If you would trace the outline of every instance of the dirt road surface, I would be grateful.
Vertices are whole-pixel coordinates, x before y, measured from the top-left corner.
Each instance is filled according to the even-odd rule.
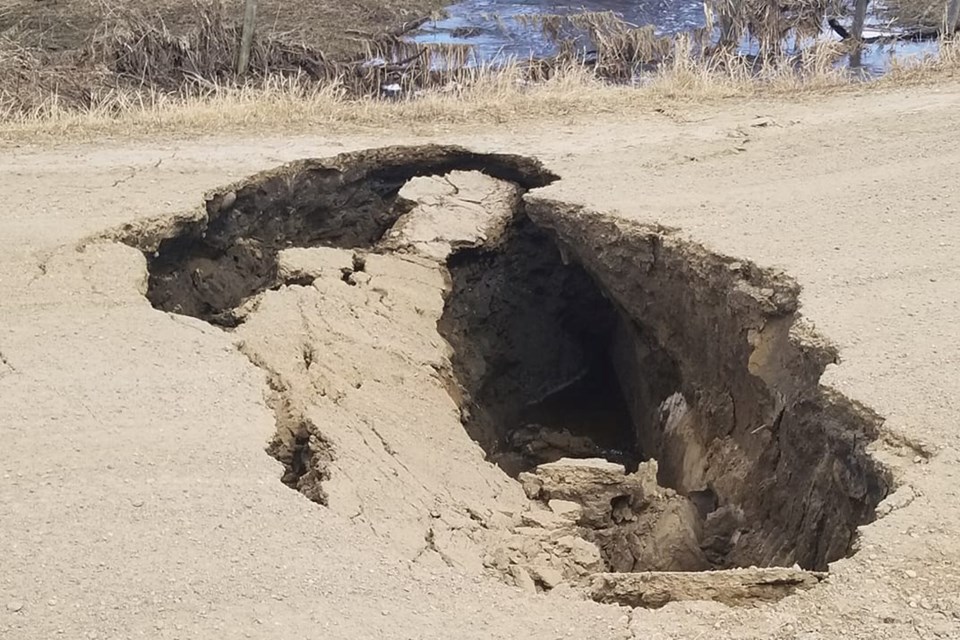
[[[0,156],[0,239],[0,524],[0,637],[16,640],[56,638],[788,638],[960,638],[960,505],[957,473],[960,447],[960,217],[956,206],[960,84],[938,88],[818,99],[798,104],[753,102],[595,120],[439,132],[431,135],[310,133],[191,140],[117,141],[54,148],[6,147]],[[118,224],[192,209],[206,190],[292,159],[324,156],[371,146],[428,141],[452,142],[480,150],[533,154],[563,178],[546,193],[639,220],[673,226],[715,250],[786,270],[803,284],[802,312],[841,348],[843,364],[829,368],[824,380],[888,418],[873,453],[892,469],[900,488],[880,506],[881,519],[863,528],[857,555],[833,564],[828,582],[776,603],[737,608],[688,602],[635,611],[570,598],[560,593],[529,595],[489,578],[416,560],[410,548],[423,531],[377,529],[368,510],[389,509],[375,497],[391,483],[364,460],[342,461],[357,511],[321,507],[279,483],[280,465],[263,452],[275,420],[264,399],[265,376],[234,348],[231,336],[200,321],[155,311],[143,297],[145,269],[141,254],[118,244],[96,244],[78,252],[79,239]],[[442,466],[408,469],[425,495],[444,492]],[[471,480],[488,495],[509,491],[507,478],[490,465]],[[394,391],[398,413],[417,379],[414,375]]]

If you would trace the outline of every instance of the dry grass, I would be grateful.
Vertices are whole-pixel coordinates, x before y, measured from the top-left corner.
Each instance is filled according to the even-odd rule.
[[[836,45],[819,45],[750,59],[733,53],[729,48],[706,46],[703,32],[667,39],[625,23],[609,13],[537,17],[536,24],[557,43],[560,53],[552,59],[497,68],[465,64],[470,54],[464,47],[417,47],[386,31],[367,39],[362,59],[331,60],[318,50],[266,36],[256,40],[250,75],[240,81],[232,75],[238,37],[236,27],[224,21],[222,9],[217,1],[198,7],[198,20],[188,35],[174,36],[161,21],[131,13],[103,25],[81,51],[55,53],[19,46],[16,41],[0,42],[0,137],[150,133],[167,130],[187,134],[256,127],[271,130],[322,125],[377,127],[453,123],[492,124],[579,114],[631,112],[667,101],[705,101],[742,97],[808,94],[849,89],[856,84],[835,63],[844,52]],[[888,77],[872,86],[924,82],[953,73],[960,63],[959,46],[945,42],[940,58],[896,65]],[[804,0],[770,30],[771,34],[791,20],[797,34],[809,29],[824,0]],[[732,28],[754,29],[751,20],[771,20],[756,4]],[[387,100],[380,93],[385,82],[400,85],[403,99]],[[586,57],[581,43],[585,32],[593,49]],[[372,56],[383,59],[378,66],[361,63]]]
[[[946,16],[946,2],[942,0],[885,0],[880,8],[881,17],[892,26],[910,29],[922,28],[929,29],[935,29],[943,26]]]
[[[727,97],[788,94],[796,96],[852,86],[852,82],[848,72],[835,64],[843,52],[839,45],[822,44],[808,48],[796,55],[780,57],[765,63],[720,50],[706,59],[695,54],[695,50],[685,38],[678,38],[670,65],[661,68],[647,88],[670,98],[695,100],[701,97]]]
[[[908,61],[892,60],[889,72],[883,77],[874,82],[878,85],[884,87],[922,83],[936,83],[954,78],[960,71],[960,39],[954,39],[939,41],[937,55],[930,55],[920,60]]]
[[[527,83],[521,69],[503,70],[478,77],[474,83],[453,91],[429,91],[417,97],[395,101],[366,98],[348,99],[337,83],[318,87],[279,78],[259,87],[209,87],[205,92],[181,96],[166,93],[122,91],[107,96],[104,102],[80,111],[51,104],[41,112],[17,115],[0,124],[0,138],[10,140],[87,139],[105,135],[132,137],[169,133],[180,135],[207,135],[232,131],[266,131],[307,130],[318,127],[331,129],[429,127],[448,125],[496,126],[500,124],[598,114],[629,114],[677,103],[707,104],[717,100],[788,97],[793,100],[835,92],[885,90],[891,87],[940,82],[960,69],[960,45],[948,44],[939,58],[898,65],[883,79],[866,84],[853,84],[845,75],[825,63],[829,56],[812,56],[795,66],[767,70],[758,76],[753,68],[733,63],[707,68],[694,59],[678,56],[641,86],[612,85],[598,80],[589,68],[569,67],[540,83]]]
[[[581,63],[588,63],[599,78],[616,82],[630,81],[639,73],[662,63],[670,58],[674,50],[673,38],[656,36],[653,26],[636,27],[622,20],[616,13],[608,12],[586,12],[569,15],[535,14],[517,16],[517,20],[524,26],[538,28],[559,52],[549,61],[551,65],[562,68]]]
[[[705,7],[709,29],[715,23],[721,30],[721,46],[730,47],[746,36],[757,44],[762,56],[766,58],[776,58],[785,52],[785,44],[791,36],[801,39],[814,37],[819,33],[826,17],[830,15],[837,15],[844,0],[706,0]]]
[[[81,48],[60,53],[22,46],[18,37],[0,37],[0,118],[72,108],[99,111],[112,101],[124,102],[132,91],[142,93],[141,101],[155,102],[162,93],[169,98],[199,98],[223,89],[273,91],[276,86],[295,87],[301,92],[335,90],[350,98],[378,97],[385,86],[396,85],[401,93],[473,82],[477,76],[488,73],[484,67],[468,65],[472,50],[461,45],[414,45],[389,30],[363,37],[356,53],[344,58],[334,58],[303,42],[258,32],[254,38],[249,70],[241,79],[234,75],[240,40],[240,27],[227,19],[229,13],[220,0],[198,0],[194,6],[194,20],[189,30],[178,34],[169,30],[159,14],[119,11],[109,15]]]
[[[322,49],[329,56],[344,58],[361,52],[365,41],[405,22],[433,14],[445,5],[443,0],[272,0],[258,0],[258,27],[267,37],[302,43],[314,49]],[[176,37],[183,36],[193,28],[197,17],[195,0],[0,0],[0,33],[16,31],[18,41],[23,47],[65,51],[81,49],[87,44],[90,34],[126,14],[137,14],[155,17]],[[227,22],[232,25],[239,21],[242,10],[241,0],[226,0],[230,10]]]

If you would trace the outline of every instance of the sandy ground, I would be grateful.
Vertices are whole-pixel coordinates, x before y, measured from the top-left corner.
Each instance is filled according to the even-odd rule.
[[[0,233],[5,245],[0,261],[0,638],[218,638],[223,637],[388,638],[960,638],[960,506],[957,485],[960,406],[960,220],[954,198],[960,159],[955,133],[960,125],[960,84],[940,88],[824,99],[801,104],[757,103],[639,115],[628,120],[556,122],[488,131],[449,131],[429,136],[325,133],[221,139],[118,142],[56,148],[7,148],[0,157]],[[809,592],[753,609],[675,603],[657,611],[628,610],[551,596],[525,596],[514,588],[442,567],[418,565],[394,549],[389,531],[377,531],[306,500],[278,482],[280,466],[262,451],[275,426],[264,400],[264,375],[236,351],[227,336],[201,322],[154,311],[142,296],[144,269],[141,256],[115,244],[75,250],[80,238],[118,223],[193,208],[206,189],[294,158],[326,155],[369,146],[427,140],[536,155],[564,178],[547,193],[637,219],[676,226],[713,249],[786,269],[803,284],[803,313],[839,345],[845,362],[828,370],[826,381],[888,417],[876,455],[891,466],[902,488],[882,506],[883,518],[863,529],[860,553],[833,566],[831,581]]]

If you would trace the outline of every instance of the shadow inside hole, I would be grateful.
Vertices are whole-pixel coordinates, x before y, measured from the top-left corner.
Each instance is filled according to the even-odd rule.
[[[646,423],[657,418],[658,405],[679,388],[679,374],[668,356],[649,346],[641,329],[635,326],[579,264],[566,261],[553,241],[522,214],[513,223],[498,250],[468,249],[453,255],[448,263],[453,286],[438,328],[454,347],[453,368],[467,395],[465,427],[493,461],[511,476],[562,458],[603,458],[634,471],[647,456],[638,434],[652,431]],[[639,376],[624,367],[623,350],[636,354],[646,350],[648,370]]]
[[[831,352],[802,351],[788,341],[786,328],[797,319],[789,304],[770,312],[778,285],[785,297],[796,291],[773,276],[731,269],[720,257],[683,245],[666,247],[659,231],[640,230],[634,238],[616,230],[583,239],[589,223],[565,236],[544,225],[553,215],[564,224],[584,221],[555,203],[535,201],[536,222],[531,220],[528,200],[502,235],[483,246],[458,251],[447,262],[452,284],[438,328],[453,348],[451,361],[465,430],[506,473],[520,479],[528,495],[548,506],[554,498],[583,506],[578,533],[597,544],[610,571],[690,571],[756,566],[798,566],[817,570],[850,553],[857,526],[872,519],[874,506],[887,492],[888,478],[863,449],[879,421],[869,410],[821,390],[817,383]],[[563,458],[593,459],[548,465]],[[762,333],[765,343],[747,337]]]

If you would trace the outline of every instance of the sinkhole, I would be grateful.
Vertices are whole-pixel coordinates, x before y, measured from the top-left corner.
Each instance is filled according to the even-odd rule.
[[[468,392],[469,401],[464,404],[464,424],[471,436],[484,447],[490,458],[512,476],[562,458],[602,458],[622,464],[632,472],[645,459],[630,403],[641,402],[634,389],[621,384],[616,355],[631,322],[578,263],[567,263],[550,237],[526,216],[519,216],[496,247],[481,246],[456,252],[447,262],[452,285],[438,330],[454,346],[453,368],[459,384]],[[648,377],[657,397],[646,402],[657,404],[678,388],[677,374],[666,356],[658,352],[658,369]]]
[[[464,428],[491,461],[522,484],[530,499],[543,505],[577,505],[577,534],[599,548],[606,571],[696,570],[780,566],[819,570],[852,552],[857,527],[868,522],[892,485],[888,474],[865,450],[877,436],[880,416],[818,383],[826,365],[838,359],[834,349],[803,322],[798,310],[799,286],[785,275],[709,251],[670,229],[636,223],[523,193],[557,179],[531,159],[469,152],[455,147],[430,146],[374,150],[291,164],[212,193],[199,215],[158,228],[121,230],[121,237],[146,253],[149,271],[148,298],[157,309],[198,317],[229,330],[242,324],[265,290],[310,284],[312,276],[280,269],[277,254],[292,247],[336,247],[386,255],[398,249],[383,238],[415,205],[399,193],[412,177],[475,170],[514,186],[518,197],[493,231],[456,244],[436,265],[448,275],[448,289],[436,329],[452,349],[445,383],[459,406]],[[322,487],[337,448],[297,409],[309,400],[293,399],[283,381],[271,375],[278,432],[268,451],[285,465],[283,481],[320,503],[328,501]],[[344,266],[343,283],[355,285],[363,259]],[[311,351],[304,366],[326,355]]]
[[[755,566],[794,566],[820,571],[851,551],[857,526],[872,519],[874,507],[888,492],[888,479],[865,451],[880,422],[872,412],[819,386],[819,376],[837,354],[803,327],[797,311],[798,286],[787,277],[711,253],[669,231],[633,224],[560,203],[530,198],[505,234],[492,244],[461,251],[447,262],[453,284],[439,329],[454,348],[453,371],[463,390],[464,426],[503,470],[532,484],[531,497],[572,499],[582,503],[602,495],[607,504],[584,519],[585,536],[599,545],[609,569],[616,571],[720,569]],[[616,469],[594,463],[556,467],[559,460],[582,458],[623,464],[629,492],[608,488]],[[653,487],[630,475],[650,459],[655,461]],[[557,476],[576,476],[583,487],[557,485]],[[650,535],[658,551],[650,552]]]

